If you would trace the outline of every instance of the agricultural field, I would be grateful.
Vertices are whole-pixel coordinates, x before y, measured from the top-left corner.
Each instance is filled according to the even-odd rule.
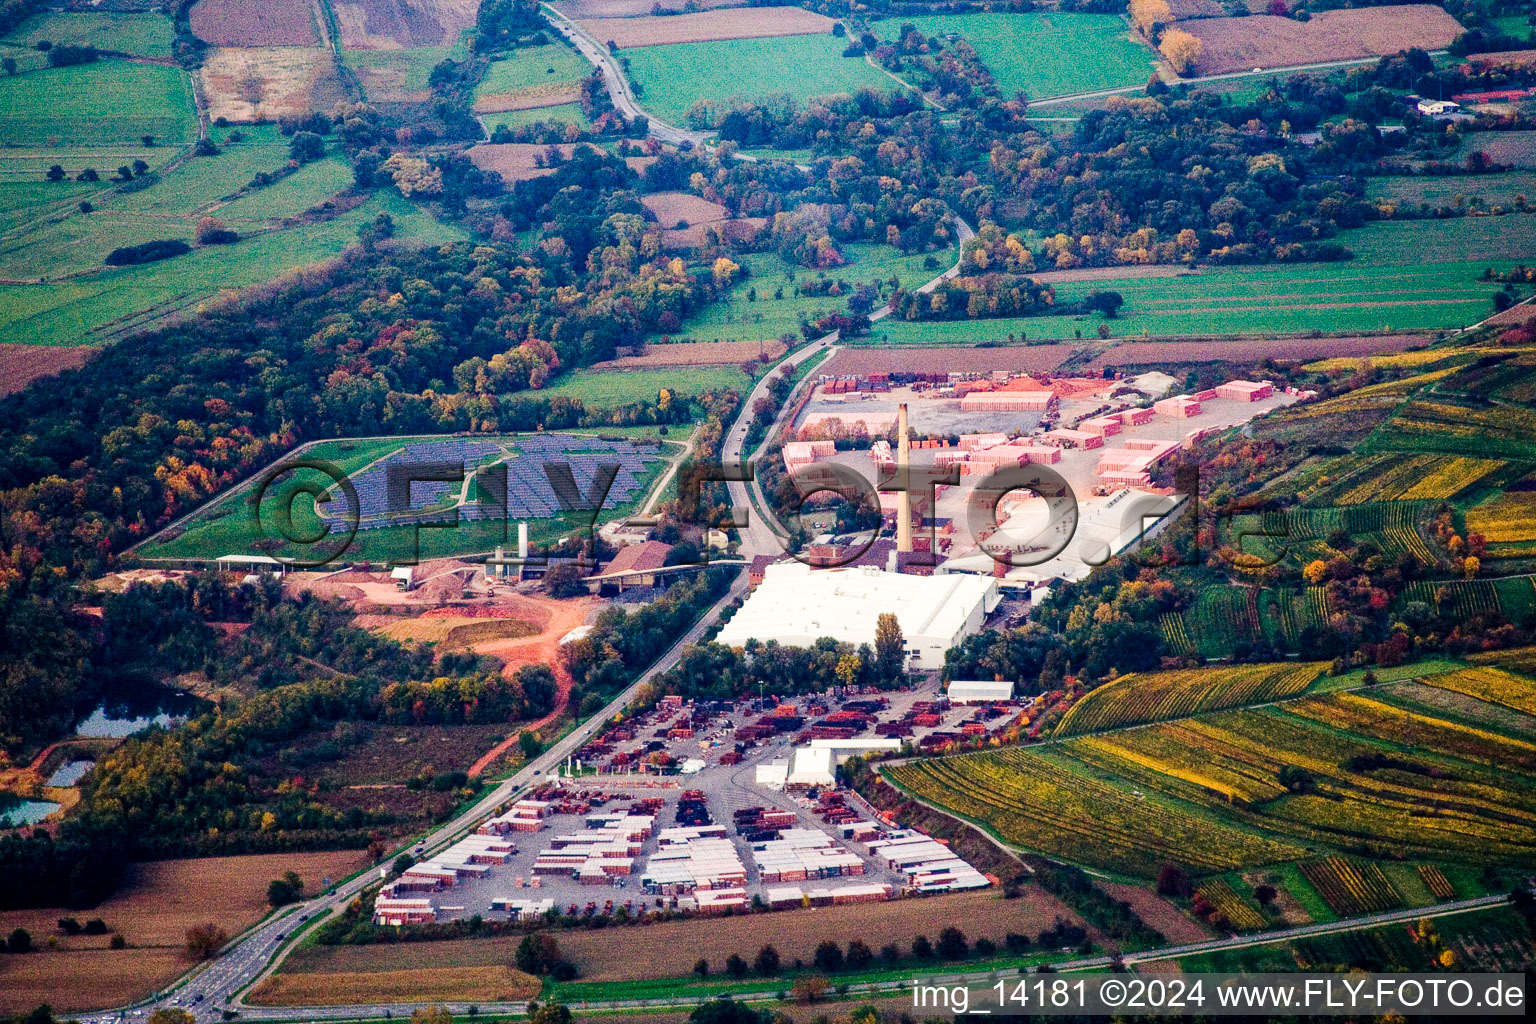
[[[928,370],[942,370],[948,372],[972,372],[997,369],[1035,373],[1044,373],[1054,370],[1073,353],[1072,345],[1047,344],[980,349],[968,347],[923,349],[919,348],[888,349],[873,347],[840,346],[835,355],[820,367],[818,372],[833,375],[865,375],[872,372],[890,372]]]
[[[743,392],[753,383],[735,364],[726,365],[696,366],[685,371],[675,367],[626,368],[618,370],[578,369],[562,376],[539,392],[544,397],[560,396],[579,399],[596,408],[604,408],[641,401],[654,402],[661,390],[665,389],[676,395],[697,395],[712,390],[735,388]]]
[[[905,763],[886,770],[890,778],[910,792],[978,822],[1018,846],[1110,871],[1146,877],[1170,859],[1203,872],[1311,859],[1305,853],[1380,847],[1439,862],[1519,863],[1532,857],[1536,819],[1536,745],[1503,732],[1470,726],[1440,715],[1405,711],[1372,696],[1339,692],[1291,700],[1273,707],[1212,713],[1176,721],[1063,741],[1049,746],[979,753]]]
[[[197,306],[200,302],[236,289],[269,281],[307,266],[329,262],[356,240],[358,230],[383,212],[395,219],[395,240],[438,245],[461,236],[458,230],[440,224],[394,192],[387,192],[331,219],[287,230],[251,236],[234,245],[201,247],[186,255],[148,265],[101,269],[44,285],[0,285],[0,331],[11,337],[27,337],[33,344],[60,345],[100,344],[123,331],[153,323]]]
[[[552,147],[544,145],[516,143],[495,144],[483,143],[469,149],[465,154],[478,168],[498,172],[508,184],[552,173],[553,167],[544,166],[545,156]],[[638,172],[654,161],[654,157],[632,156],[624,158],[627,165]],[[563,144],[555,147],[565,160],[579,147],[569,144]]]
[[[253,1006],[315,1006],[390,1003],[419,1003],[425,1001],[473,1001],[506,1002],[527,1000],[538,996],[542,985],[539,979],[508,966],[486,966],[478,967],[422,967],[392,971],[338,972],[299,974],[280,973],[262,981],[246,998]]]
[[[764,339],[757,341],[720,342],[676,342],[648,344],[643,352],[592,364],[592,369],[599,370],[718,365],[739,365],[748,361],[775,362],[786,353],[787,347],[778,339]]]
[[[1051,13],[1001,14],[988,13],[895,17],[877,24],[876,33],[882,41],[895,42],[903,25],[912,24],[928,38],[956,33],[969,43],[993,76],[1005,98],[1021,91],[1032,100],[1144,84],[1157,66],[1156,55],[1134,36],[1124,18],[1117,14]]]
[[[1342,917],[1350,917],[1396,909],[1403,906],[1403,899],[1377,864],[1341,857],[1331,857],[1322,861],[1303,863],[1299,869],[1336,914]]]
[[[34,380],[79,367],[93,354],[93,350],[85,347],[68,348],[10,343],[0,343],[0,397],[18,391]]]
[[[1530,715],[1536,715],[1536,679],[1494,667],[1478,667],[1427,677],[1421,680],[1422,685],[1451,690],[1490,703],[1499,704]]]
[[[212,560],[226,554],[264,553],[311,560],[321,552],[343,562],[397,562],[489,551],[507,542],[510,521],[528,521],[531,541],[544,545],[591,522],[591,514],[569,506],[543,472],[546,459],[568,462],[582,495],[590,488],[596,462],[608,459],[622,464],[600,514],[599,523],[626,516],[641,506],[679,446],[662,441],[659,446],[604,440],[585,434],[542,434],[476,438],[473,442],[451,437],[399,438],[373,442],[327,441],[303,448],[302,458],[326,460],[349,477],[359,499],[354,507],[332,478],[313,469],[292,470],[273,479],[263,492],[259,476],[211,501],[186,519],[160,532],[137,551],[142,557]],[[444,460],[463,466],[467,477],[462,484],[418,482],[410,487],[409,512],[402,514],[389,506],[386,462]],[[493,465],[506,467],[507,501],[501,512],[481,501],[488,478],[478,472]],[[657,370],[610,373],[617,388]],[[433,527],[451,509],[458,509],[458,523]],[[318,544],[294,543],[289,537],[331,537]],[[355,513],[361,526],[349,538],[346,522]],[[587,393],[581,396],[597,404],[619,404]]]
[[[141,147],[141,136],[153,136],[160,145],[171,146],[195,140],[196,124],[191,86],[184,71],[176,67],[103,60],[88,64],[42,70],[0,78],[0,108],[6,112],[0,123],[0,146],[24,148],[24,152],[38,151],[39,160],[33,165],[40,176],[50,163],[63,161],[49,153],[61,147],[108,150],[121,146]],[[7,169],[11,166],[13,153],[0,154]],[[104,162],[98,169],[106,172],[116,167]]]
[[[573,125],[580,129],[590,127],[591,123],[579,101],[553,105],[503,111],[484,115],[483,120],[493,131],[500,127],[514,129],[539,123],[557,125]]]
[[[1299,590],[1217,585],[1203,587],[1194,605],[1182,612],[1165,613],[1159,620],[1159,628],[1172,651],[1184,655],[1198,654],[1208,658],[1229,658],[1239,646],[1264,642],[1279,651],[1302,652],[1302,633],[1308,628],[1325,629],[1329,612],[1325,589],[1316,586]],[[1256,554],[1258,536],[1250,534],[1241,551],[1246,554]]]
[[[633,936],[648,943],[648,956],[634,956],[634,947],[610,931],[578,930],[559,933],[560,949],[579,966],[579,980],[560,986],[561,998],[573,1001],[591,989],[608,983],[688,977],[698,957],[707,957],[713,967],[734,951],[749,959],[765,944],[773,944],[788,964],[798,957],[810,962],[817,944],[829,934],[846,941],[860,937],[874,949],[889,941],[905,946],[919,933],[933,939],[944,927],[957,926],[970,938],[989,937],[1000,944],[1009,931],[1033,934],[1052,926],[1057,917],[1078,924],[1082,920],[1068,907],[1036,886],[1026,886],[1019,899],[1000,899],[996,889],[923,898],[751,915],[666,922],[647,926]],[[421,950],[412,944],[364,946],[302,946],[282,965],[281,974],[409,969],[421,966]],[[433,963],[466,967],[495,966],[511,963],[518,939],[514,938],[451,940],[432,944]]]
[[[340,30],[341,42],[344,49],[405,49],[446,46],[452,44],[474,25],[478,0],[330,0]]]
[[[1339,333],[1380,332],[1386,334],[1467,326],[1491,315],[1494,287],[1478,279],[1486,267],[1507,268],[1518,262],[1536,239],[1536,218],[1520,216],[1375,223],[1340,233],[1338,240],[1357,255],[1350,261],[1241,268],[1209,268],[1172,277],[1143,277],[1126,267],[1125,277],[1056,285],[1058,302],[1078,301],[1096,288],[1117,290],[1126,300],[1118,318],[1109,322],[1096,315],[1034,317],[954,322],[881,322],[874,334],[886,345],[998,342],[1010,334],[1031,339],[1093,338],[1102,322],[1116,338],[1134,338],[1144,334],[1198,337],[1323,331]],[[1323,339],[1294,343],[1289,352],[1293,356],[1368,354],[1372,349],[1338,352]],[[1401,262],[1405,252],[1422,253],[1422,260],[1409,265]],[[1394,343],[1387,339],[1380,350],[1391,351]]]
[[[1096,688],[1079,700],[1057,726],[1056,735],[1066,736],[1190,716],[1202,712],[1264,703],[1303,694],[1326,668],[1321,662],[1294,666],[1280,665],[1243,666],[1130,674]]]
[[[1424,452],[1485,458],[1536,460],[1536,412],[1509,406],[1493,408],[1480,404],[1418,397],[1400,408],[1370,436],[1360,450],[1364,452]]]
[[[562,41],[541,46],[514,50],[501,59],[491,63],[484,78],[476,87],[474,107],[478,114],[564,105],[579,100],[581,83],[592,74],[593,67]]]
[[[0,41],[0,53],[10,47],[33,49],[38,41],[46,40],[56,45],[90,45],[102,51],[111,51],[142,57],[161,59],[170,59],[173,31],[170,20],[160,13],[116,13],[98,12],[82,13],[45,11],[29,18]]]
[[[1420,601],[1454,616],[1467,617],[1482,611],[1496,611],[1516,623],[1536,611],[1536,576],[1510,576],[1497,579],[1451,580],[1435,582],[1421,580],[1410,583],[1404,592],[1403,601]]]
[[[1428,4],[1409,4],[1388,8],[1318,11],[1306,23],[1266,14],[1235,18],[1207,18],[1185,22],[1179,26],[1202,40],[1203,46],[1196,63],[1198,74],[1207,75],[1387,55],[1415,46],[1428,50],[1444,49],[1463,29],[1443,8]]]
[[[699,99],[727,101],[737,97],[755,98],[784,92],[802,103],[815,97],[852,92],[865,87],[884,92],[896,87],[890,78],[861,59],[841,56],[847,41],[828,35],[805,35],[638,47],[620,52],[629,63],[629,79],[640,88],[637,93],[641,106],[668,123],[682,125],[690,106]]]
[[[656,218],[657,223],[663,227],[663,242],[669,248],[682,248],[706,244],[710,228],[720,235],[732,238],[750,238],[767,223],[765,219],[752,217],[729,219],[729,212],[724,206],[685,192],[662,192],[641,196],[641,202]]]
[[[1536,131],[1511,131],[1507,132],[1477,133],[1466,136],[1457,152],[1458,156],[1477,151],[1483,152],[1495,163],[1529,170],[1536,167]]]
[[[197,0],[189,12],[190,27],[197,37],[216,47],[315,46],[321,41],[316,20],[318,5],[311,0],[267,0],[258,7],[242,0]]]
[[[552,7],[574,20],[598,18],[638,17],[654,15],[658,10],[676,14],[687,10],[709,10],[725,7],[746,7],[745,0],[551,0]]]
[[[424,102],[430,97],[429,78],[431,72],[448,54],[447,48],[414,48],[390,50],[343,50],[340,60],[356,77],[366,99],[375,103],[403,103]]]
[[[284,116],[302,116],[315,111],[328,111],[348,97],[339,80],[334,57],[328,49],[268,46],[240,48],[231,47],[215,48],[207,54],[197,74],[208,101],[208,115],[215,120],[221,117],[233,123],[275,121]]]
[[[664,16],[581,19],[578,24],[583,31],[603,45],[616,45],[621,51],[637,47],[751,38],[764,38],[799,35],[831,34],[834,20],[799,7],[754,6],[745,11],[720,9]]]
[[[1227,880],[1217,877],[1203,884],[1195,893],[1196,906],[1203,904],[1209,908],[1213,925],[1225,931],[1251,931],[1263,928],[1269,922],[1252,902],[1241,895]]]
[[[129,883],[118,893],[86,913],[57,908],[0,912],[0,924],[7,935],[18,926],[29,930],[39,946],[56,934],[59,949],[40,949],[29,956],[8,958],[0,987],[0,1012],[19,1013],[46,1001],[61,1011],[73,1011],[127,1003],[163,986],[187,969],[182,950],[186,928],[213,921],[232,935],[267,914],[267,883],[289,869],[297,872],[309,888],[317,888],[322,878],[337,880],[366,865],[361,851],[305,852],[150,862],[133,866]],[[55,920],[72,913],[82,919],[98,917],[129,942],[126,950],[108,950],[109,936],[58,936]]]
[[[1528,200],[1536,199],[1536,177],[1524,172],[1504,172],[1470,177],[1448,177],[1432,175],[1372,177],[1366,179],[1366,198],[1377,204],[1388,203],[1397,209],[1417,209],[1426,206],[1432,209],[1477,209],[1490,210],[1495,207],[1514,208],[1522,194]],[[1475,141],[1496,138],[1493,134],[1474,136]]]

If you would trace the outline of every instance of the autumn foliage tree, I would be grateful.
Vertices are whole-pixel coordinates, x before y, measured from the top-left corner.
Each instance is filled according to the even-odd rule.
[[[1203,47],[1203,41],[1187,31],[1175,28],[1164,31],[1159,46],[1159,51],[1178,75],[1187,75],[1192,71]]]
[[[193,960],[207,960],[215,956],[228,940],[227,932],[212,922],[196,926],[186,929],[184,949],[186,955]]]

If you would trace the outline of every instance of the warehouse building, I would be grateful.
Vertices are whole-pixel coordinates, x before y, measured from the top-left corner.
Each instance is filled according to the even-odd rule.
[[[954,680],[949,683],[946,694],[951,702],[959,704],[1000,702],[1011,700],[1013,693],[1013,685],[1012,681]]]
[[[1001,600],[995,582],[987,578],[963,574],[924,576],[889,572],[867,567],[816,570],[798,561],[767,566],[762,582],[718,635],[717,642],[729,646],[742,646],[750,639],[806,648],[823,636],[852,644],[874,644],[877,619],[883,613],[895,613],[905,639],[909,669],[940,668],[947,650],[981,629],[987,616]]]

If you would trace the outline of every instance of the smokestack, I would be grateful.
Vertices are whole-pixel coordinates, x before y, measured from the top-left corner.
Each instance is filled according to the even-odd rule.
[[[909,461],[910,445],[908,434],[908,412],[906,403],[899,403],[897,414],[898,447],[897,458],[898,479],[905,485],[910,485]],[[911,504],[909,487],[905,486],[898,493],[897,526],[897,552],[912,552]]]

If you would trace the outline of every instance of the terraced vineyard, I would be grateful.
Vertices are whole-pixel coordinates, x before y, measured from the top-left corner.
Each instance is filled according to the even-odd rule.
[[[1521,718],[1520,728],[1506,732],[1473,726],[1426,708],[1415,710],[1359,693],[1344,692],[1301,697],[1272,707],[1227,711],[1065,740],[1042,747],[998,750],[904,763],[886,769],[889,778],[914,795],[985,825],[1007,842],[1097,868],[1148,878],[1170,860],[1206,873],[1376,847],[1440,862],[1529,863],[1536,854],[1536,744],[1524,739],[1536,718],[1468,695],[1456,698]]]
[[[1065,736],[1190,716],[1197,713],[1263,703],[1303,693],[1327,668],[1322,662],[1297,665],[1257,665],[1130,674],[1093,690],[1076,703],[1058,725],[1056,735]]]

